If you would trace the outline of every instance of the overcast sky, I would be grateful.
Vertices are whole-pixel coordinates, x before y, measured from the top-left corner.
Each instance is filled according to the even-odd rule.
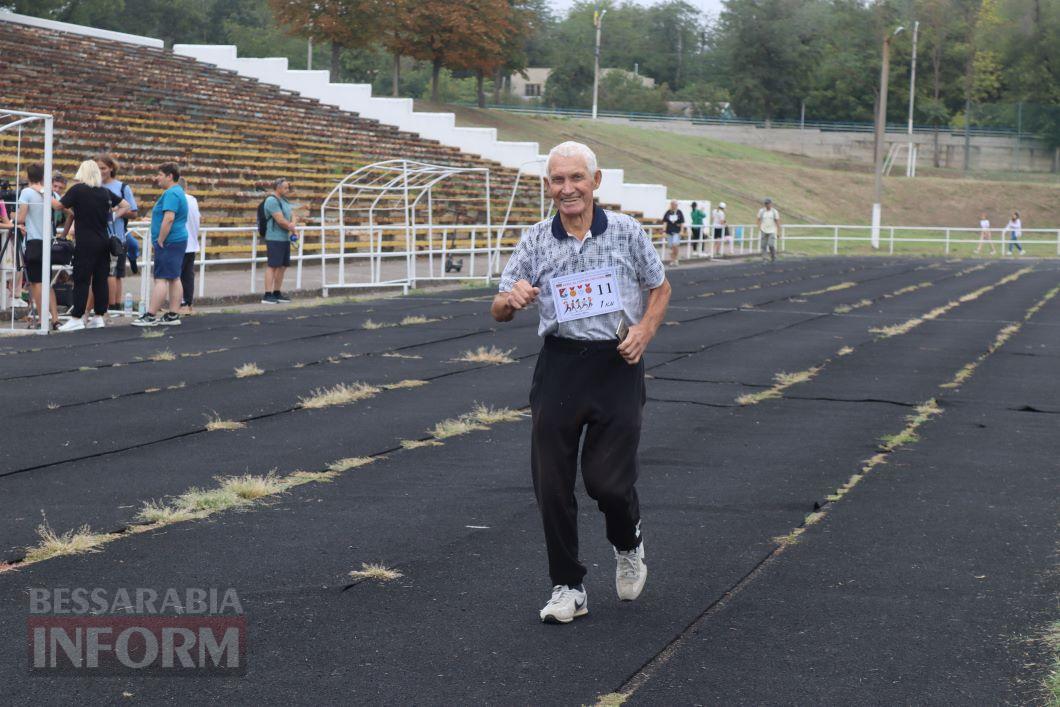
[[[723,0],[684,0],[689,4],[700,9],[703,12],[716,18],[720,11]],[[574,0],[551,0],[551,4],[558,15],[563,16],[570,7],[574,4]],[[650,5],[655,4],[655,0],[635,0],[638,4],[645,5]]]

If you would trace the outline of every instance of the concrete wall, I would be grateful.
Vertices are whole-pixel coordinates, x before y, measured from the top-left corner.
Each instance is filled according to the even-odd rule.
[[[777,128],[761,128],[753,126],[694,125],[684,121],[637,121],[636,125],[682,134],[708,137],[771,150],[826,159],[850,160],[872,164],[874,137],[872,133],[827,131],[817,129]],[[1060,150],[1051,150],[1037,140],[1025,137],[1018,144],[1015,137],[972,136],[970,140],[970,168],[974,170],[1043,172],[1057,171],[1060,164]],[[953,169],[964,169],[964,137],[947,131],[939,133],[939,167]],[[917,167],[934,167],[934,138],[931,133],[915,132],[913,138],[918,150]],[[887,132],[886,145],[906,144],[909,138],[905,133]],[[906,159],[904,149],[898,156],[892,174],[904,174]],[[602,118],[608,122],[629,123],[623,118]]]
[[[499,163],[506,167],[525,170],[528,174],[536,176],[542,174],[541,150],[537,142],[511,142],[499,140],[494,128],[456,127],[453,113],[415,112],[411,98],[372,97],[370,84],[330,83],[328,71],[289,70],[287,59],[280,58],[240,58],[234,45],[193,45],[179,44],[172,47],[175,53],[231,70],[242,75],[289,90],[319,101],[442,143]],[[651,184],[625,184],[622,170],[606,170],[599,195],[601,201],[620,205],[623,210],[640,211],[648,218],[660,218],[666,207],[666,186]]]

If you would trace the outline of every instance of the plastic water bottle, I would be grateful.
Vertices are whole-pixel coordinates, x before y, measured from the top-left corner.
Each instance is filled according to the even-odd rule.
[[[133,301],[131,293],[126,292],[124,296],[123,305],[123,312],[125,316],[131,316],[133,312]]]
[[[139,306],[138,311],[140,316],[146,315],[146,302],[144,298],[139,301]]]

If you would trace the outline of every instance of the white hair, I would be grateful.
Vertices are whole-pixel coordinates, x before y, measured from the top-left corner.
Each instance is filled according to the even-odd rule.
[[[102,183],[102,175],[96,160],[85,160],[80,165],[74,179],[91,187],[99,187]]]
[[[595,153],[585,144],[574,141],[567,141],[557,145],[550,150],[546,167],[547,172],[549,169],[553,156],[566,157],[582,157],[590,176],[594,175],[598,170],[598,165]]]

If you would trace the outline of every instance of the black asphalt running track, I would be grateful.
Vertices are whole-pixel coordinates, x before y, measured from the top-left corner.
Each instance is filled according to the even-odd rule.
[[[1060,281],[1058,262],[830,258],[687,268],[670,273],[675,296],[647,359],[649,399],[641,445],[641,497],[649,582],[639,601],[619,604],[613,593],[613,561],[595,505],[580,494],[582,547],[590,614],[567,627],[543,626],[535,615],[549,593],[541,530],[529,480],[529,421],[502,423],[425,448],[401,449],[401,441],[427,438],[430,426],[483,404],[524,409],[538,344],[535,315],[501,326],[488,318],[489,291],[465,290],[308,308],[197,317],[155,339],[125,327],[0,341],[3,443],[0,449],[0,560],[15,564],[0,576],[0,658],[7,702],[22,703],[146,701],[251,703],[588,704],[616,690],[643,704],[1027,703],[1039,698],[1047,650],[1037,638],[1056,617],[1056,510],[1060,417],[1060,295],[1025,317]],[[40,587],[235,587],[250,625],[249,673],[240,678],[46,677],[26,673],[27,588]],[[308,484],[253,507],[124,537],[95,552],[18,567],[43,515],[54,529],[123,530],[143,503],[212,484],[221,475],[322,469],[336,459],[364,455],[384,457],[326,483]],[[935,398],[943,411],[837,502],[826,501],[922,403]],[[317,388],[358,381],[380,386],[410,379],[428,381],[422,387],[390,390],[348,405],[307,411],[298,402]],[[379,561],[405,573],[397,582],[350,584],[348,572]],[[770,390],[779,372],[814,374],[755,405],[738,405],[736,397]],[[497,365],[455,360],[481,345],[510,351],[515,363]],[[870,331],[922,317],[940,306],[947,310],[891,337]],[[777,543],[820,507],[826,512],[790,546]],[[211,415],[247,422],[242,430],[206,432]],[[963,366],[979,365],[960,387],[942,388]],[[364,321],[397,325],[408,315],[436,321],[366,330]],[[1000,331],[1015,322],[1022,327],[998,349],[990,348]],[[236,379],[233,369],[253,361],[264,374]]]

